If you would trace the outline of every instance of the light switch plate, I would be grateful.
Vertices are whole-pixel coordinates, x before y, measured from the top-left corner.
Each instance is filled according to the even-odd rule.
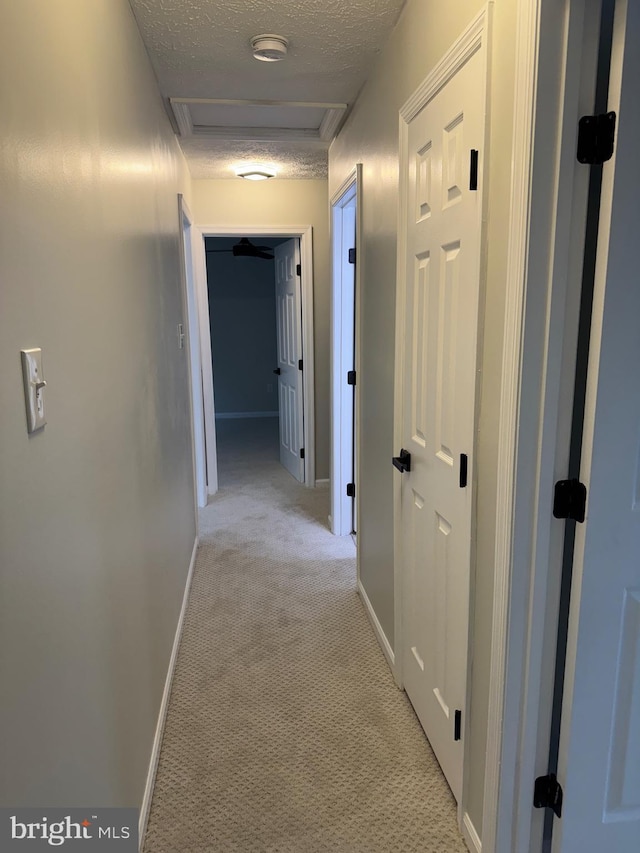
[[[42,368],[42,351],[39,347],[30,349],[21,350],[23,377],[28,433],[32,433],[44,427],[46,423],[44,408],[44,389],[46,385]]]

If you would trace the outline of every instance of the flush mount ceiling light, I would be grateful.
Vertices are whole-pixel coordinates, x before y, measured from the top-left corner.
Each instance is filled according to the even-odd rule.
[[[288,45],[288,39],[282,36],[273,34],[261,34],[253,37],[251,42],[254,58],[262,61],[273,62],[282,60],[286,57]]]
[[[269,167],[258,164],[250,165],[236,168],[235,173],[237,176],[248,180],[256,181],[265,180],[276,176],[276,171]]]

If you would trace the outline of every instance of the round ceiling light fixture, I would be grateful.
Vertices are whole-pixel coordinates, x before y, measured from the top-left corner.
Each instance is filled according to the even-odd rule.
[[[251,40],[251,45],[255,59],[268,62],[280,61],[286,57],[288,45],[288,39],[282,36],[273,34],[261,34],[254,36]]]
[[[249,180],[256,181],[265,180],[276,176],[276,170],[270,167],[259,164],[252,164],[245,166],[239,167],[235,169],[236,176]]]

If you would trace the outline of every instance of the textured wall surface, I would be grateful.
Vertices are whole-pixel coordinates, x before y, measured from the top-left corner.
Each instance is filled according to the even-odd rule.
[[[361,579],[389,641],[394,640],[393,531],[392,469],[395,337],[395,298],[399,173],[398,150],[398,115],[401,107],[484,5],[476,0],[453,0],[445,5],[409,0],[391,37],[346,124],[329,151],[329,193],[334,193],[358,161],[363,163],[363,232],[359,256],[362,267],[362,404],[364,428],[361,448],[362,480],[360,486],[362,521],[358,536],[361,564]],[[479,432],[477,448],[477,511],[475,595],[472,605],[471,646],[472,680],[467,807],[477,831],[481,832],[489,679],[495,534],[497,442],[507,249],[504,237],[508,227],[512,122],[515,16],[516,0],[499,0],[494,4],[493,53],[491,60],[490,145],[488,170],[489,222],[486,234],[487,267],[483,327],[480,334],[482,382],[479,399]]]
[[[313,230],[315,391],[316,479],[326,479],[329,475],[330,400],[329,396],[330,292],[329,216],[328,211],[327,182],[323,180],[249,182],[238,179],[234,181],[222,180],[194,180],[192,186],[193,197],[192,212],[198,227],[215,226],[237,227],[244,231],[249,226],[279,227],[312,225]]]
[[[187,362],[177,344],[176,325],[183,320],[176,192],[189,189],[185,165],[174,138],[127,0],[0,1],[0,106],[4,124],[0,140],[0,525],[0,802],[25,806],[140,806],[195,533]],[[48,425],[39,435],[27,436],[19,349],[37,346],[43,349]]]

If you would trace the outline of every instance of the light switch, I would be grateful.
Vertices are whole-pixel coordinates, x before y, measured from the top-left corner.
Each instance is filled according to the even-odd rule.
[[[21,351],[28,433],[32,433],[44,427],[46,423],[44,408],[44,389],[46,385],[43,374],[42,365],[42,350],[38,347]]]

